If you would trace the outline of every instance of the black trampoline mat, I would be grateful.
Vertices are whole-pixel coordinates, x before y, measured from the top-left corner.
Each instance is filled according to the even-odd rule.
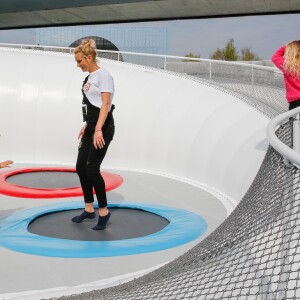
[[[6,178],[6,182],[20,186],[31,188],[44,189],[53,189],[70,188],[79,187],[80,183],[79,178],[76,172],[60,171],[39,171],[33,172],[21,173],[10,176]]]
[[[155,233],[166,227],[169,223],[166,219],[156,214],[138,209],[122,208],[109,208],[111,216],[106,229],[101,231],[95,231],[91,229],[96,225],[98,219],[96,211],[96,218],[93,220],[84,220],[82,223],[78,224],[71,221],[72,217],[82,213],[83,209],[62,211],[42,215],[31,222],[28,227],[28,231],[37,235],[70,240],[95,241],[104,241],[121,240],[141,237]]]

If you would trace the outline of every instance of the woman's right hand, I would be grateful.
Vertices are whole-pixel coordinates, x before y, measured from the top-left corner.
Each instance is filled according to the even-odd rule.
[[[85,131],[87,125],[84,125],[80,131],[78,135],[78,139],[81,139]]]

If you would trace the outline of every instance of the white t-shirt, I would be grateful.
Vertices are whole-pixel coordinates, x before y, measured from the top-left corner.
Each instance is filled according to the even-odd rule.
[[[102,100],[101,93],[104,92],[108,92],[111,94],[110,101],[110,106],[112,105],[112,101],[114,94],[114,83],[113,78],[109,72],[105,69],[101,67],[101,68],[91,73],[90,74],[86,83],[83,87],[83,90],[87,98],[91,104],[97,107],[101,108],[102,106]]]

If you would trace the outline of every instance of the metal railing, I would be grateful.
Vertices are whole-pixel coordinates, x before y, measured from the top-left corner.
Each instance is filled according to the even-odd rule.
[[[98,57],[141,66],[169,72],[176,75],[185,77],[208,84],[229,93],[250,105],[269,117],[272,118],[287,110],[287,105],[285,99],[282,73],[276,68],[241,62],[234,62],[214,60],[199,58],[193,58],[173,56],[129,52],[119,51],[97,50]],[[72,53],[75,48],[34,45],[8,44],[0,44],[0,47],[14,48],[18,49],[66,53]]]
[[[299,107],[284,113],[274,118],[269,124],[267,128],[267,136],[269,141],[273,148],[279,152],[284,158],[285,163],[288,167],[290,163],[299,168],[300,164],[300,127],[299,119],[300,107]],[[291,123],[292,121],[292,127],[291,140],[292,148],[287,145],[280,140],[276,134],[276,132],[279,126],[285,126],[288,122]]]

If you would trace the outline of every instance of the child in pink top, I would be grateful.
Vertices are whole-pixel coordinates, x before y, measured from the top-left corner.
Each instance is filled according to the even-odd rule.
[[[289,104],[289,110],[294,108],[300,106],[300,41],[293,41],[280,48],[273,54],[272,58],[272,62],[283,72],[286,91],[286,98]]]

